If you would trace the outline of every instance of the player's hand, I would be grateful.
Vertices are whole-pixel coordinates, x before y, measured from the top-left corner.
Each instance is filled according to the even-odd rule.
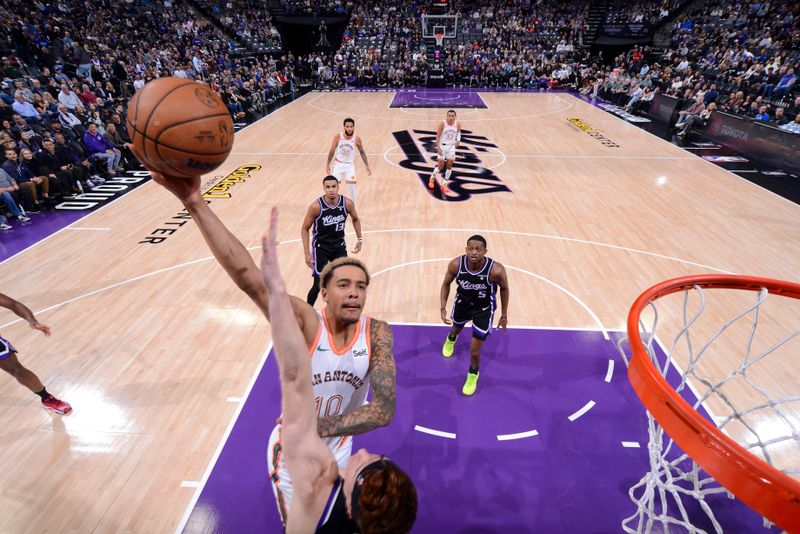
[[[313,269],[313,261],[312,257],[310,253],[305,253],[305,262],[308,267]]]
[[[36,322],[32,322],[34,323],[30,323],[30,327],[34,329],[36,329],[42,332],[47,336],[51,335],[50,327],[46,325]]]
[[[326,167],[326,175],[330,175],[331,173],[331,168],[330,164],[327,164]]]
[[[190,178],[182,177],[174,177],[163,175],[152,168],[139,154],[136,148],[132,146],[131,150],[143,166],[151,172],[151,176],[154,181],[175,195],[180,200],[185,203],[194,195],[199,195],[200,181],[200,176],[195,176]]]
[[[370,168],[367,168],[367,174],[368,176],[372,176],[372,172]]]
[[[278,244],[277,235],[277,231],[278,211],[277,207],[273,207],[270,214],[269,227],[262,237],[262,245],[261,276],[269,292],[273,294],[286,293],[285,283],[281,275],[279,265],[277,254],[277,248]]]
[[[498,321],[497,327],[503,330],[504,331],[506,331],[507,327],[507,321],[508,323],[507,317],[501,316],[499,320]]]
[[[452,322],[449,317],[448,317],[446,308],[442,308],[440,311],[441,318],[444,324],[449,325],[453,324],[452,323]]]
[[[360,239],[356,244],[353,250],[352,249],[352,253],[358,253],[361,251],[363,242]]]

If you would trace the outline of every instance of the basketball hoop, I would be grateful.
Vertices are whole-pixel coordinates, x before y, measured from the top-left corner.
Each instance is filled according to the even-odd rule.
[[[800,457],[794,452],[786,462],[780,453],[800,447],[800,431],[789,403],[800,403],[800,391],[773,379],[788,374],[789,364],[798,362],[800,334],[795,308],[800,301],[774,298],[774,294],[800,300],[800,284],[755,277],[703,275],[677,278],[655,285],[638,297],[628,314],[627,333],[632,355],[630,363],[619,342],[618,347],[629,366],[628,373],[631,384],[648,411],[650,471],[628,492],[638,511],[621,523],[626,532],[650,531],[654,524],[665,530],[677,525],[693,532],[706,532],[696,527],[682,502],[694,499],[711,523],[716,533],[723,530],[705,498],[714,493],[732,494],[763,516],[765,527],[772,523],[789,532],[800,532],[800,482],[791,477],[800,475]],[[659,311],[654,301],[675,293],[682,293],[683,305],[675,299],[659,300],[659,307],[667,318],[660,330],[668,329],[676,334],[665,356],[654,347]],[[712,425],[709,403],[719,410]],[[645,325],[642,313],[652,314],[652,324]],[[699,299],[696,311],[689,310],[689,301]],[[789,316],[794,318],[789,329],[781,327]],[[686,369],[678,370],[675,355]],[[754,302],[748,291],[758,292]],[[760,316],[764,326],[757,332]],[[764,304],[771,293],[770,306]]]
[[[442,47],[443,43],[444,35],[444,33],[440,33],[438,32],[434,34],[434,37],[436,41],[436,46],[438,47]]]

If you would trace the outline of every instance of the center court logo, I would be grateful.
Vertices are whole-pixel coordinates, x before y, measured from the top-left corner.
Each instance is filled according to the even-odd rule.
[[[442,201],[466,201],[473,195],[511,191],[493,171],[482,166],[481,153],[488,153],[490,148],[498,149],[497,145],[489,141],[486,137],[478,135],[468,130],[462,130],[460,143],[448,185],[452,194],[447,196],[442,196],[438,189],[430,194]],[[405,130],[392,132],[406,158],[399,162],[400,167],[416,172],[422,186],[428,192],[428,180],[435,164],[437,151],[435,145],[436,131],[416,130]]]

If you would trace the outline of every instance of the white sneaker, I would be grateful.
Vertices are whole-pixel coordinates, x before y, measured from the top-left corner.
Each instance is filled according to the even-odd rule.
[[[90,189],[94,188],[95,187],[95,183],[90,179],[87,179],[86,182],[86,186]]]
[[[17,220],[21,222],[26,222],[30,220],[30,218],[24,215],[21,215],[17,217]]]
[[[6,223],[0,223],[0,230],[8,230],[12,229],[12,226]]]

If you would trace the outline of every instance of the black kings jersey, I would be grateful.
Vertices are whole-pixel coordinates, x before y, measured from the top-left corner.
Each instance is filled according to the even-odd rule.
[[[497,284],[489,281],[490,272],[495,261],[485,256],[483,266],[476,272],[470,271],[468,267],[468,259],[466,255],[460,256],[458,271],[456,278],[457,289],[456,296],[456,304],[461,305],[467,305],[474,308],[484,308],[490,306],[494,310],[496,306],[496,294]]]
[[[328,205],[324,196],[317,199],[320,207],[320,212],[313,225],[312,244],[313,247],[321,247],[327,249],[345,248],[345,223],[348,215],[346,205],[346,197],[339,195],[339,202],[333,206]]]

